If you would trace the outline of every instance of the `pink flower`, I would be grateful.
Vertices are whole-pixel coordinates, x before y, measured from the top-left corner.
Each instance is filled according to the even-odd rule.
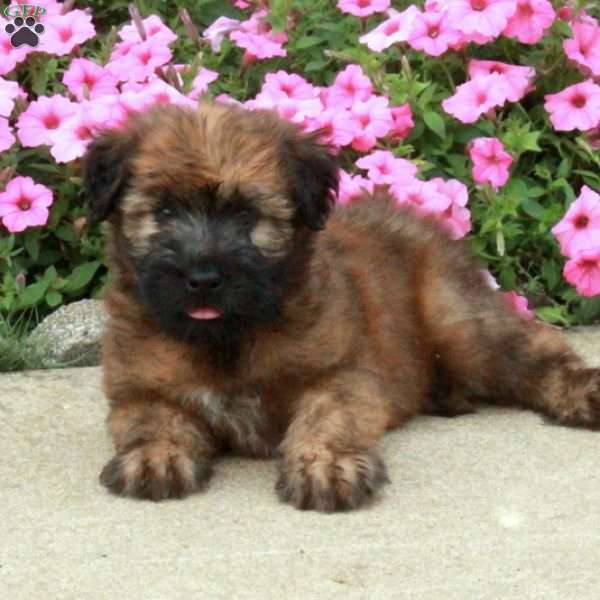
[[[75,114],[62,122],[59,127],[50,132],[51,144],[50,153],[58,163],[69,162],[83,155],[94,135],[100,130],[114,126],[116,120],[115,107],[119,100],[119,96],[105,96],[93,101],[85,101],[79,104]]]
[[[518,314],[526,320],[530,320],[534,319],[535,315],[528,307],[528,302],[526,297],[519,295],[516,291],[503,292],[503,296],[510,307]]]
[[[9,22],[2,19],[0,19],[0,75],[6,74],[13,70],[18,63],[22,62],[31,51],[34,49],[26,45],[16,48],[13,47],[10,41],[10,36],[5,32],[4,27]]]
[[[475,182],[481,184],[488,183],[497,188],[502,187],[508,180],[510,175],[509,168],[513,161],[512,157],[505,151],[503,146],[499,139],[495,138],[480,137],[471,141],[469,148],[469,153],[470,157],[473,162],[473,168],[472,172]]]
[[[330,86],[327,97],[327,107],[351,107],[356,101],[366,101],[371,97],[373,90],[372,84],[359,65],[351,64],[337,75],[332,86]]]
[[[218,78],[218,72],[202,67],[197,73],[192,83],[191,90],[188,95],[191,99],[196,100],[208,91],[208,85]]]
[[[128,82],[122,86],[123,92],[134,92],[140,97],[141,101],[142,111],[148,107],[159,103],[180,105],[195,108],[197,104],[190,98],[186,96],[162,79],[158,77],[153,77],[147,82],[142,83],[132,81]]]
[[[152,38],[163,45],[167,45],[173,42],[177,39],[177,35],[168,27],[163,22],[158,15],[152,15],[142,20],[144,30],[146,34],[146,38]],[[119,36],[122,40],[136,43],[144,41],[140,36],[137,28],[133,22],[122,27],[118,32]]]
[[[402,182],[390,186],[390,191],[399,205],[410,205],[420,215],[442,214],[451,205],[451,201],[446,195],[439,192],[437,184],[432,181],[422,181],[414,178],[413,182],[407,185]]]
[[[600,294],[600,248],[581,251],[576,257],[568,261],[564,267],[563,274],[566,280],[571,284],[575,286],[578,293],[583,296],[590,297]]]
[[[168,46],[158,39],[153,38],[149,38],[145,41],[131,46],[131,42],[126,41],[116,45],[110,61],[105,68],[121,81],[128,80],[139,81],[143,81],[155,73],[157,68],[170,62],[172,57],[172,53]]]
[[[274,98],[281,97],[285,97],[296,100],[312,99],[317,98],[319,94],[319,90],[299,75],[281,70],[274,73],[266,73],[265,80],[261,92],[269,94]]]
[[[53,203],[53,195],[51,190],[41,184],[37,184],[29,177],[17,176],[8,182],[5,191],[0,194],[0,216],[5,227],[12,233],[21,232],[30,226],[43,225],[47,222],[49,213],[48,208]]]
[[[94,37],[96,33],[92,21],[91,15],[81,10],[72,10],[64,14],[49,15],[44,21],[45,31],[40,45],[40,49],[46,52],[60,56],[70,54],[76,46]]]
[[[494,38],[500,35],[507,24],[508,20],[516,11],[516,0],[452,0],[448,5],[448,22],[453,28],[469,35],[473,34],[487,38]]]
[[[525,66],[512,65],[496,61],[480,60],[473,59],[469,61],[468,70],[470,78],[475,78],[482,75],[497,74],[502,76],[506,84],[505,89],[506,99],[512,102],[518,102],[531,88],[531,83],[535,75],[535,71],[533,67]]]
[[[209,27],[205,29],[202,36],[205,40],[209,41],[213,52],[218,53],[220,52],[223,39],[230,33],[240,28],[240,21],[238,20],[222,16],[216,19]]]
[[[545,108],[550,114],[550,119],[555,129],[559,131],[570,131],[576,129],[585,131],[596,127],[600,122],[600,87],[590,79],[570,86],[558,93],[545,95]]]
[[[351,114],[359,122],[359,130],[356,131],[351,146],[356,150],[365,152],[374,147],[378,138],[385,137],[392,129],[393,123],[391,112],[388,106],[388,99],[384,97],[371,96],[367,101],[358,101],[353,104],[351,108]]]
[[[556,14],[551,3],[547,0],[517,0],[517,10],[509,19],[507,24],[502,34],[508,37],[514,38],[525,44],[535,44],[543,37],[547,29],[551,27],[556,17]]]
[[[10,148],[16,140],[9,126],[8,120],[5,118],[0,118],[0,152],[4,151]]]
[[[371,181],[358,175],[352,176],[342,169],[340,169],[339,174],[340,178],[339,183],[339,190],[337,199],[337,203],[343,205],[348,204],[366,193],[372,194],[374,190],[374,183]]]
[[[338,0],[336,7],[343,12],[359,17],[366,17],[376,13],[386,11],[390,6],[390,0]]]
[[[18,83],[14,81],[5,80],[0,77],[0,116],[9,117],[14,107],[14,101],[20,94]]]
[[[591,74],[596,77],[600,76],[600,28],[595,22],[581,21],[577,21],[572,24],[573,39],[568,39],[563,41],[563,48],[566,55],[586,72]]]
[[[500,289],[500,285],[497,282],[493,275],[486,269],[481,269],[480,272],[483,278],[485,284],[492,290],[496,290]]]
[[[417,167],[409,161],[401,158],[397,158],[389,151],[378,150],[357,160],[356,164],[359,168],[368,170],[367,175],[370,180],[375,184],[379,185],[392,184],[402,184],[411,185],[415,180],[415,176],[417,172]]]
[[[436,185],[437,192],[445,196],[449,199],[450,203],[443,212],[439,213],[439,220],[442,225],[448,232],[452,239],[459,239],[465,236],[471,229],[471,215],[469,209],[466,208],[468,201],[468,191],[466,186],[458,180],[452,179],[446,181],[441,178],[434,178],[429,181]]]
[[[72,60],[67,71],[63,75],[63,83],[76,98],[80,101],[104,95],[117,94],[117,78],[107,70],[96,63],[86,59],[81,58],[77,58]]]
[[[233,31],[230,35],[230,39],[235,42],[238,47],[245,49],[248,56],[247,62],[251,62],[254,59],[265,59],[277,56],[286,56],[287,52],[281,45],[287,41],[287,34],[279,34],[265,35],[250,33],[243,31]]]
[[[571,204],[563,217],[551,230],[559,242],[562,254],[569,257],[573,257],[580,251],[600,247],[600,195],[584,184],[577,199]]]
[[[40,96],[36,101],[32,102],[20,116],[16,124],[18,130],[17,135],[22,145],[28,147],[36,147],[42,145],[48,145],[52,144],[51,133],[62,125],[63,121],[73,116],[78,111],[78,105],[70,101],[63,96],[58,94],[50,97]]]
[[[408,43],[412,48],[423,51],[427,54],[433,56],[439,56],[445,53],[449,48],[461,42],[463,36],[459,31],[449,26],[446,12],[426,12],[417,15],[414,21]]]
[[[389,136],[394,139],[403,139],[407,137],[414,126],[412,111],[409,103],[404,104],[390,109],[391,114],[393,121],[393,125]]]
[[[320,143],[336,148],[349,145],[352,141],[355,133],[359,125],[348,109],[331,108],[319,111],[307,124],[307,131],[318,131]]]
[[[407,41],[412,30],[413,24],[417,16],[420,12],[416,6],[410,5],[407,9],[399,13],[392,14],[389,19],[383,22],[373,30],[359,38],[360,42],[367,45],[373,51],[380,52],[396,43]]]
[[[441,104],[445,111],[464,123],[472,123],[477,121],[482,115],[491,109],[503,105],[507,97],[507,83],[503,76],[494,73],[489,75],[480,75],[458,86],[454,95],[444,100]]]

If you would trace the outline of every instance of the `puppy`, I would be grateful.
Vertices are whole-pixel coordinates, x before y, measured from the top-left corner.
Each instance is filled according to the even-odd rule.
[[[298,508],[328,511],[355,508],[366,502],[388,478],[376,446],[383,433],[420,413],[461,414],[479,400],[532,408],[565,425],[594,428],[600,424],[599,370],[586,368],[555,329],[516,316],[498,293],[487,288],[478,266],[461,243],[451,240],[434,222],[397,207],[385,191],[333,210],[338,171],[333,157],[312,138],[270,112],[205,103],[196,111],[166,105],[131,119],[125,129],[100,135],[91,145],[85,160],[84,183],[94,219],[109,219],[108,255],[112,280],[105,301],[110,315],[103,343],[104,388],[111,405],[107,424],[117,452],[100,473],[100,481],[113,493],[155,500],[185,496],[205,486],[215,454],[227,450],[257,457],[278,456],[279,476],[276,488],[281,498]]]

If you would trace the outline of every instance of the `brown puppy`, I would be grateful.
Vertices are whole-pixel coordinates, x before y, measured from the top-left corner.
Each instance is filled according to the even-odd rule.
[[[156,500],[183,496],[199,489],[209,477],[212,458],[224,448],[263,458],[279,452],[278,494],[296,507],[327,511],[358,507],[388,478],[376,446],[386,429],[398,426],[420,412],[456,414],[470,410],[470,400],[481,399],[536,409],[564,424],[594,428],[600,424],[599,370],[586,369],[556,330],[515,316],[498,293],[488,290],[478,268],[461,243],[451,241],[434,223],[397,208],[384,192],[333,212],[324,229],[337,183],[336,163],[326,150],[272,113],[206,104],[197,111],[165,106],[133,119],[125,130],[102,135],[92,145],[86,158],[85,184],[95,218],[110,220],[109,256],[113,279],[106,300],[110,317],[103,347],[104,386],[111,405],[108,425],[117,453],[100,474],[102,483],[115,493]]]

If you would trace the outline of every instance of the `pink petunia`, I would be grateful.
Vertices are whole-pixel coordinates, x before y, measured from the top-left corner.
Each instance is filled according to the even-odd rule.
[[[121,81],[144,81],[154,74],[157,68],[169,63],[172,57],[172,50],[159,39],[149,38],[145,41],[131,45],[129,40],[116,45],[106,69]]]
[[[22,145],[28,147],[36,147],[42,145],[48,145],[52,143],[51,135],[53,131],[60,127],[63,121],[73,116],[78,111],[78,105],[70,101],[63,96],[58,94],[50,97],[41,96],[35,101],[30,103],[26,110],[20,115],[16,124],[18,138]]]
[[[351,144],[355,133],[359,125],[357,121],[347,109],[329,108],[320,111],[311,119],[307,121],[307,131],[318,131],[320,143],[327,145],[333,148],[339,148]]]
[[[402,139],[406,138],[414,127],[414,122],[411,107],[408,102],[397,107],[394,107],[390,109],[393,122],[393,125],[389,135],[393,139]]]
[[[343,205],[348,204],[367,193],[372,194],[374,190],[374,183],[371,181],[359,175],[351,175],[342,169],[339,170],[339,189],[337,199],[337,203]]]
[[[503,296],[509,307],[526,320],[532,320],[535,318],[535,314],[528,308],[528,303],[527,298],[518,294],[517,292],[513,291],[503,292]]]
[[[167,26],[163,22],[158,15],[151,15],[141,21],[147,38],[152,38],[156,41],[158,41],[163,45],[167,45],[173,42],[177,39],[177,35]],[[144,41],[140,36],[139,32],[134,23],[122,26],[118,33],[121,40],[137,43]]]
[[[33,48],[25,45],[15,48],[11,43],[9,34],[6,33],[4,29],[8,21],[0,18],[0,75],[6,74],[12,71],[17,64],[25,60],[29,52],[33,51]]]
[[[408,185],[402,182],[390,186],[390,192],[396,200],[399,205],[407,205],[412,207],[420,216],[429,215],[438,215],[444,212],[451,204],[450,198],[446,195],[438,191],[438,187],[436,183],[431,181],[423,181],[416,179]]]
[[[212,51],[216,53],[220,52],[222,43],[225,37],[230,33],[240,28],[240,21],[238,20],[222,16],[218,18],[208,27],[204,31],[202,37],[210,43]]]
[[[503,76],[495,73],[488,75],[480,75],[458,86],[454,95],[444,100],[441,104],[445,111],[464,123],[474,123],[485,113],[493,108],[501,106],[505,103],[507,96],[507,83]]]
[[[265,80],[261,92],[266,93],[275,98],[280,97],[285,97],[296,100],[312,99],[317,98],[319,94],[319,90],[299,75],[281,70],[273,73],[266,73]]]
[[[341,11],[355,16],[364,18],[374,14],[386,11],[390,6],[390,0],[338,0],[336,7]]]
[[[53,203],[53,195],[51,190],[45,186],[34,182],[30,177],[18,176],[9,181],[4,192],[0,193],[0,216],[5,227],[12,233],[19,233],[32,226],[45,225],[48,219],[49,213],[48,207]]]
[[[14,107],[14,101],[20,94],[20,90],[17,82],[6,80],[0,78],[0,116],[9,117]]]
[[[105,96],[96,100],[83,102],[78,105],[78,109],[75,114],[62,122],[59,127],[50,132],[51,144],[50,153],[56,161],[60,163],[69,162],[83,156],[94,135],[99,131],[114,126],[116,121],[115,106],[119,100],[119,96]]]
[[[132,81],[128,82],[122,86],[123,92],[135,92],[142,100],[140,104],[143,110],[149,106],[156,104],[174,104],[191,108],[195,108],[197,104],[194,100],[186,96],[180,92],[174,87],[159,77],[154,76],[148,82],[138,82]]]
[[[393,127],[393,121],[387,98],[383,97],[371,96],[368,100],[355,102],[350,109],[352,115],[358,123],[359,127],[355,134],[351,145],[353,149],[364,152],[368,151],[375,146],[378,138],[386,137]]]
[[[506,184],[510,175],[509,168],[513,161],[513,159],[510,154],[506,152],[500,140],[492,137],[482,137],[472,140],[469,146],[469,154],[473,164],[472,174],[476,183],[483,184],[488,183],[497,188],[501,187]]]
[[[188,95],[191,99],[196,100],[208,91],[208,85],[218,78],[218,72],[202,67],[198,71],[192,82],[191,89]]]
[[[361,67],[355,64],[350,64],[342,71],[337,74],[333,84],[329,89],[327,94],[326,107],[333,107],[343,108],[351,107],[356,101],[365,101],[369,99],[373,92],[373,87],[371,81],[364,73]]]
[[[287,56],[287,52],[283,45],[287,40],[286,34],[256,34],[243,31],[233,31],[230,35],[230,39],[235,42],[238,47],[246,50],[247,62],[251,62],[254,59],[262,60],[278,56]]]
[[[560,92],[546,95],[544,107],[550,114],[550,119],[555,129],[559,131],[570,131],[576,129],[584,131],[592,129],[600,124],[600,87],[590,79],[583,82],[569,86]]]
[[[61,56],[71,53],[75,47],[94,37],[96,34],[92,21],[91,15],[81,10],[76,9],[63,14],[51,15],[44,19],[44,25],[46,29],[41,39],[40,49],[48,53]]]
[[[414,21],[408,43],[412,48],[422,51],[431,56],[440,56],[446,52],[449,48],[458,45],[462,40],[463,34],[449,25],[446,12],[425,12],[417,15]]]
[[[596,22],[581,21],[577,21],[572,24],[573,39],[568,39],[563,41],[563,48],[568,58],[579,66],[583,71],[596,77],[600,76],[600,27]]]
[[[415,5],[410,5],[407,9],[399,13],[394,13],[390,17],[379,25],[374,29],[360,37],[359,41],[364,44],[373,51],[380,52],[397,43],[407,41],[412,31],[413,25],[415,20],[420,13],[419,9]]]
[[[63,76],[63,83],[76,98],[80,101],[105,95],[116,94],[118,81],[116,77],[106,69],[94,62],[83,58],[77,58],[72,60],[67,70]]]
[[[484,38],[494,38],[499,36],[506,26],[509,19],[516,12],[517,0],[453,0],[448,3],[448,22],[451,27],[466,34],[480,36]]]
[[[470,77],[473,78],[484,75],[497,74],[503,77],[506,84],[505,89],[506,100],[513,102],[518,102],[532,87],[532,82],[535,75],[535,68],[528,66],[523,66],[513,65],[496,61],[471,59],[468,65],[468,72]]]
[[[517,0],[517,8],[515,13],[510,17],[506,26],[502,32],[504,36],[516,39],[522,43],[529,44],[534,44],[540,41],[540,40],[551,26],[556,18],[556,14],[552,5],[548,0]]]
[[[0,152],[4,151],[8,149],[13,145],[16,140],[9,126],[8,120],[5,118],[0,118]]]
[[[417,173],[417,167],[411,162],[405,159],[395,157],[390,151],[376,150],[370,154],[359,159],[356,162],[357,167],[367,170],[367,176],[373,183],[378,185],[393,184],[404,184],[408,185],[413,184]]]
[[[444,180],[441,178],[434,178],[429,181],[436,186],[437,192],[445,196],[449,199],[450,203],[443,211],[438,214],[438,220],[447,231],[452,239],[459,239],[465,236],[471,229],[471,213],[467,207],[468,199],[468,190],[466,186],[456,179]]]
[[[580,251],[577,256],[566,262],[563,272],[565,279],[571,284],[575,286],[578,293],[583,296],[590,297],[600,294],[600,247],[593,249]]]
[[[563,217],[551,230],[559,242],[562,254],[568,257],[573,257],[580,251],[600,247],[600,195],[584,184],[577,199],[571,204]]]

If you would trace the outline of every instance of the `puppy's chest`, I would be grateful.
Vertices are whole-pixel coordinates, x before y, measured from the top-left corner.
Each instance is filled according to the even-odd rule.
[[[227,441],[234,449],[256,455],[270,455],[272,450],[272,443],[269,433],[271,429],[268,414],[263,398],[258,394],[244,394],[228,395],[206,388],[199,388],[187,391],[180,398],[182,404],[200,415],[217,435]]]

